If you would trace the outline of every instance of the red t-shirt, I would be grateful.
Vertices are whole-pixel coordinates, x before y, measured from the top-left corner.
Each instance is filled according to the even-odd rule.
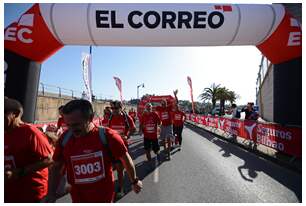
[[[63,148],[61,144],[64,134],[60,138],[59,143],[55,150],[53,158],[56,161],[64,161],[67,169],[67,173],[68,181],[71,185],[71,195],[73,202],[112,202],[114,197],[114,180],[112,168],[112,161],[109,155],[110,150],[113,158],[118,159],[124,155],[127,151],[127,149],[118,133],[108,128],[105,128],[105,132],[108,142],[109,148],[104,147],[99,136],[99,129],[96,127],[85,136],[76,138],[77,137],[72,136]]]
[[[112,115],[112,116],[109,122],[109,128],[110,128],[116,131],[122,136],[127,136],[129,130],[130,129],[126,127],[125,118],[123,115]],[[135,124],[131,117],[128,115],[127,114],[127,118],[129,125],[129,127],[134,129],[135,131],[136,127]],[[128,145],[128,143],[126,139],[123,139],[127,147]]]
[[[109,119],[107,118],[103,118],[101,122],[101,125],[105,127],[108,127],[109,121]]]
[[[158,126],[161,122],[159,116],[154,112],[145,112],[142,116],[140,120],[141,124],[143,129],[142,129],[144,134],[144,138],[151,139],[157,139],[157,124]]]
[[[181,111],[176,111],[172,112],[173,125],[176,126],[182,126],[184,123],[184,121],[186,117],[185,113]]]
[[[136,112],[129,112],[129,114],[128,112],[129,116],[133,117],[131,118],[136,118],[137,114],[136,116]]]
[[[57,124],[57,128],[64,127],[66,127],[66,125],[63,117],[60,117],[58,120]]]
[[[52,149],[48,141],[47,137],[43,135],[43,133],[34,126],[26,124],[22,124],[20,127],[16,128],[11,132],[7,133],[6,131],[4,134],[4,141],[5,169],[10,170],[16,168],[22,168],[40,161],[46,158],[52,154]],[[5,202],[36,202],[43,198],[47,194],[48,186],[48,167],[29,174],[16,180],[11,180],[5,184]]]
[[[163,126],[168,126],[172,124],[172,120],[171,115],[172,111],[171,110],[171,106],[165,107],[166,108],[162,107],[158,106],[160,107],[156,107],[156,111],[157,111],[160,118]]]

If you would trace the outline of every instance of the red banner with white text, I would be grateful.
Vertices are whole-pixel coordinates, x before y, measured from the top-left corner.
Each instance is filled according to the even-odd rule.
[[[295,127],[286,127],[271,123],[261,123],[254,121],[235,119],[226,118],[201,115],[191,114],[186,114],[186,119],[199,124],[210,127],[217,128],[234,135],[250,140],[254,141],[255,143],[264,145],[275,149],[281,152],[292,155],[297,157],[301,157],[302,153],[302,132],[301,128]]]

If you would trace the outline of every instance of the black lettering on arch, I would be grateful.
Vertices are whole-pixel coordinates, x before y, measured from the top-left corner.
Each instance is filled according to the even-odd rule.
[[[190,12],[186,11],[179,11],[178,14],[178,28],[182,28],[182,25],[185,24],[185,27],[188,29],[192,28],[191,27],[190,22],[192,19],[192,14]]]
[[[195,11],[194,14],[194,28],[206,28],[206,24],[205,23],[206,19],[205,17],[207,14],[207,12],[205,11]],[[203,22],[202,24],[199,22]]]
[[[96,24],[97,28],[109,28],[110,26],[109,24],[103,23],[101,22],[104,21],[108,21],[108,16],[107,16],[109,13],[109,11],[105,10],[97,10],[96,13]]]
[[[144,23],[146,26],[147,27],[151,29],[154,29],[155,28],[160,24],[161,18],[158,12],[154,11],[148,11],[144,16]],[[151,15],[155,17],[155,23],[153,23],[153,24],[149,22],[149,18]]]
[[[162,27],[163,29],[167,28],[167,24],[169,24],[170,28],[174,29],[175,28],[175,24],[174,23],[176,19],[176,15],[175,12],[169,11],[163,11],[162,14]],[[168,17],[170,18],[167,18]]]
[[[135,29],[137,29],[141,28],[143,24],[141,22],[137,23],[136,24],[133,20],[133,18],[135,15],[140,16],[144,13],[141,12],[136,10],[131,12],[130,12],[128,16],[128,22],[131,27]]]
[[[212,29],[216,29],[222,26],[224,22],[224,17],[222,13],[217,11],[213,11],[215,12],[211,12],[208,17],[208,24]],[[217,16],[219,17],[219,21],[218,23],[214,23],[212,19],[215,17],[213,16]]]

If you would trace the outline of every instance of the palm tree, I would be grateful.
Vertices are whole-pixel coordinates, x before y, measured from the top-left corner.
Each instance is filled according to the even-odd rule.
[[[228,93],[229,97],[228,100],[232,105],[235,101],[235,100],[239,98],[239,95],[237,94],[233,91],[229,91],[229,95]]]
[[[228,99],[229,101],[229,92],[230,92],[227,88],[223,87],[220,87],[217,91],[217,95],[216,97],[219,101],[220,99],[220,113],[219,113],[220,115],[224,114],[224,111],[225,103]]]
[[[218,89],[220,88],[220,84],[218,85],[217,86],[214,82],[211,86],[212,87],[204,88],[203,93],[202,92],[199,96],[199,98],[205,102],[205,100],[211,101],[212,103],[212,108],[214,108],[216,104],[217,98]]]

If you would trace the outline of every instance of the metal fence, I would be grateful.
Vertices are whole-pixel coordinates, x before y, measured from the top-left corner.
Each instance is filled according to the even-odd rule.
[[[46,84],[42,82],[40,82],[39,87],[39,95],[44,96],[49,96],[63,98],[61,97],[76,98],[82,98],[84,94],[84,90],[83,92],[81,91],[69,89],[61,87],[54,85]],[[110,95],[100,94],[92,94],[94,95],[96,100],[110,100],[114,99],[114,96]]]
[[[264,80],[268,70],[270,69],[268,68],[272,65],[270,61],[264,56],[262,56],[261,62],[259,66],[259,69],[257,77],[256,86],[256,96],[257,96],[261,86]]]

